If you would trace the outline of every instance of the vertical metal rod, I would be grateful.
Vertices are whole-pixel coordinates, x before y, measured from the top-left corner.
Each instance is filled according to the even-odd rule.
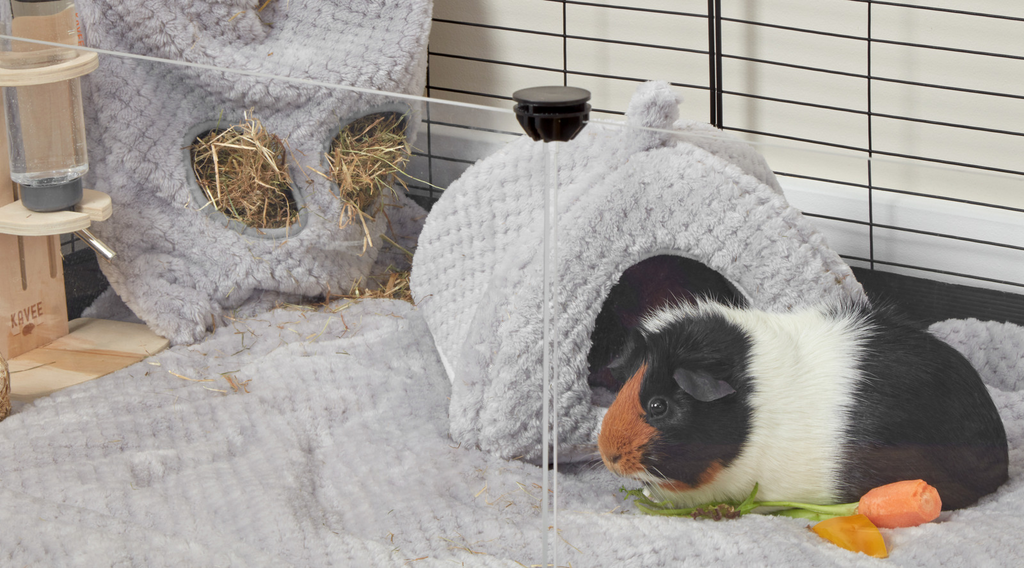
[[[709,122],[715,126],[719,126],[717,122],[717,101],[716,94],[718,90],[717,80],[716,48],[716,27],[715,22],[717,18],[715,10],[715,0],[708,0],[708,49],[709,61],[708,65],[709,73],[709,101],[710,117]]]
[[[724,128],[723,87],[723,72],[722,35],[722,23],[721,0],[714,0],[715,8],[715,47],[716,99],[716,109],[717,113],[715,125],[719,128]]]
[[[867,4],[867,80],[868,159],[867,164],[868,205],[869,255],[869,266],[871,270],[875,270],[874,243],[873,198],[873,186],[872,163],[873,152],[872,111],[872,68],[871,64],[872,52],[872,2],[869,0]]]
[[[542,396],[543,400],[542,421],[542,469],[543,473],[542,490],[542,566],[557,566],[557,475],[558,443],[557,439],[558,361],[557,325],[558,319],[557,208],[558,170],[557,166],[559,142],[546,142],[544,146],[547,154],[546,168],[547,178],[544,200],[543,276],[543,332],[542,336],[543,346]],[[549,517],[549,498],[554,503]],[[549,451],[553,441],[553,460]],[[549,539],[552,533],[550,552],[549,556]],[[549,480],[553,475],[553,483],[549,484]],[[549,485],[552,489],[549,497]]]
[[[563,24],[562,29],[563,64],[563,86],[568,86],[568,69],[567,46],[568,37],[567,30],[567,3],[563,1],[562,4],[562,20]]]
[[[431,103],[428,101],[424,103],[425,110],[426,136],[427,175],[426,179],[429,185],[428,190],[432,198],[439,199],[433,181],[432,170],[433,163],[432,142],[432,135],[431,128],[432,124],[431,115]],[[429,53],[428,56],[428,64],[426,74],[425,94],[428,99],[431,95],[430,71],[429,60]]]

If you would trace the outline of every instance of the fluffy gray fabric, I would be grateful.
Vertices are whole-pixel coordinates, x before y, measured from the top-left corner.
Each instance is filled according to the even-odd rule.
[[[862,297],[863,292],[849,268],[797,210],[788,205],[771,170],[760,155],[749,146],[704,124],[678,121],[678,100],[665,82],[642,84],[631,102],[625,128],[590,125],[574,140],[563,145],[559,154],[559,231],[561,327],[557,334],[559,347],[562,456],[572,456],[594,442],[604,409],[591,404],[586,359],[596,318],[611,288],[628,267],[656,254],[674,254],[696,259],[729,279],[755,307],[780,310],[837,297]],[[421,306],[453,386],[450,411],[453,439],[507,457],[540,455],[542,358],[542,199],[545,183],[545,147],[524,137],[473,166],[444,192],[427,219],[413,264],[412,290]],[[669,129],[673,132],[645,130],[637,127]]]
[[[1012,324],[972,319],[965,320],[949,320],[933,324],[929,329],[931,333],[948,343],[962,353],[981,375],[988,385],[1004,391],[1013,391],[1024,390],[1024,328]]]
[[[450,566],[511,567],[540,563],[539,467],[459,444],[447,437],[449,386],[421,311],[401,302],[369,301],[354,306],[339,302],[320,312],[278,310],[222,328],[199,344],[176,347],[126,369],[16,408],[0,428],[0,566],[341,566],[364,567]],[[884,562],[838,549],[807,530],[807,521],[754,515],[721,523],[640,515],[616,490],[622,484],[601,466],[565,466],[559,478],[559,565],[586,566],[1020,566],[1024,553],[1019,537],[1024,531],[1024,402],[1022,373],[1024,330],[1015,326],[974,322],[948,322],[935,327],[962,330],[945,334],[974,361],[984,353],[981,371],[1005,423],[1010,447],[1010,480],[998,492],[967,510],[943,514],[938,521],[917,528],[884,530],[891,557]],[[222,373],[227,373],[250,392],[234,392]]]
[[[228,315],[261,312],[278,301],[348,290],[354,281],[367,276],[376,259],[385,222],[381,216],[367,228],[378,246],[363,252],[363,228],[357,221],[340,230],[341,204],[327,180],[309,170],[327,171],[322,152],[340,123],[396,103],[386,97],[242,75],[103,55],[99,69],[83,79],[88,124],[90,167],[87,185],[111,194],[116,212],[110,220],[95,225],[95,233],[119,253],[112,263],[100,263],[114,290],[141,320],[176,344],[195,342]],[[422,93],[431,0],[294,0],[272,2],[258,14],[264,0],[211,0],[184,2],[157,0],[82,0],[77,5],[91,47],[300,79],[410,94]],[[190,145],[199,125],[219,120],[224,125],[236,124],[250,108],[267,129],[288,142],[297,202],[303,206],[300,227],[271,231],[265,237],[228,228],[225,216],[200,209],[205,203],[190,190],[190,163],[182,148]]]

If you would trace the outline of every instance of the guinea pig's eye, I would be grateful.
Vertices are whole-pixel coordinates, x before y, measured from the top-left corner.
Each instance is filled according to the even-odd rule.
[[[657,397],[651,399],[648,403],[647,407],[649,415],[655,417],[664,414],[667,409],[667,403],[663,398]]]

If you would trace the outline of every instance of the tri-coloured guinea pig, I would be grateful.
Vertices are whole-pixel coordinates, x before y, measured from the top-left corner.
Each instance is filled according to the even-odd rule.
[[[743,500],[758,482],[760,499],[824,503],[855,502],[871,488],[904,479],[922,479],[937,488],[945,509],[963,508],[997,489],[1007,478],[1008,452],[1004,428],[994,404],[974,367],[952,347],[888,311],[856,305],[825,306],[781,314],[733,307],[711,302],[698,302],[657,309],[645,316],[614,364],[616,373],[628,378],[604,417],[598,441],[603,463],[615,474],[647,482],[658,496],[682,507],[718,500]]]

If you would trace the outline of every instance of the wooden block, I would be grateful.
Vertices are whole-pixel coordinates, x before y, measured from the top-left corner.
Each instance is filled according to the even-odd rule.
[[[0,234],[0,320],[5,328],[0,333],[0,355],[8,359],[48,343],[68,333],[67,309],[60,244],[58,236],[40,236],[28,237]],[[10,178],[6,136],[0,134],[0,206],[8,207],[15,204],[13,184]],[[0,130],[6,130],[5,115],[0,111]]]
[[[83,189],[83,199],[76,206],[74,211],[61,211],[41,213],[28,210],[22,204],[20,200],[7,203],[0,208],[0,233],[25,236],[55,235],[69,233],[87,228],[94,222],[108,219],[112,213],[112,204],[109,195],[95,190]]]
[[[70,322],[70,333],[44,346],[9,360],[11,379],[11,399],[23,402],[28,402],[67,387],[100,377],[135,363],[166,348],[169,344],[168,340],[155,334],[145,324],[138,324],[88,318],[81,318]]]
[[[4,331],[0,335],[0,355],[11,358],[51,342],[67,333],[68,329],[66,297],[58,237],[24,237],[0,235],[0,265],[5,266],[4,276],[0,281],[0,320],[4,325]]]

